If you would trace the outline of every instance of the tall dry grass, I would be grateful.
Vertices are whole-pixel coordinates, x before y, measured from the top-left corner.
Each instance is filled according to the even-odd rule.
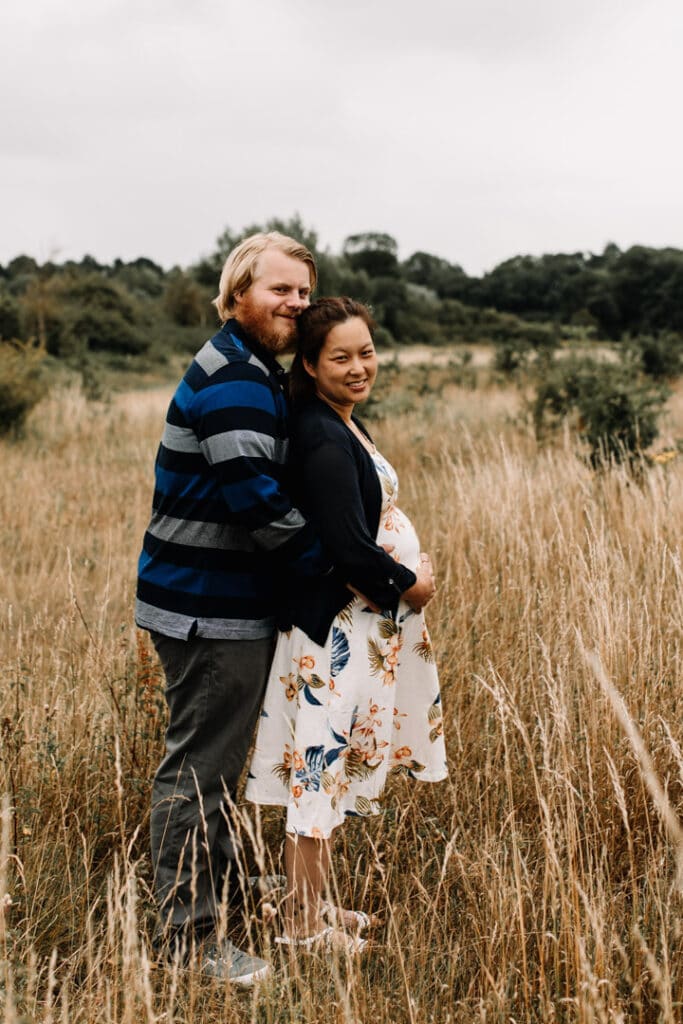
[[[541,451],[518,413],[514,391],[453,389],[443,401],[374,429],[380,446],[400,473],[402,498],[438,568],[441,589],[428,612],[441,667],[451,779],[435,786],[391,785],[382,816],[346,826],[337,837],[338,895],[346,904],[372,910],[382,918],[367,955],[352,964],[320,957],[284,961],[254,906],[225,920],[233,939],[265,952],[278,968],[271,983],[246,996],[188,973],[156,966],[148,946],[152,914],[147,836],[149,784],[160,750],[163,719],[161,680],[146,637],[131,626],[135,562],[151,499],[151,469],[167,395],[155,392],[125,396],[109,406],[88,405],[77,392],[59,395],[37,409],[25,440],[1,447],[0,512],[0,644],[3,684],[0,690],[0,1021],[82,1022],[147,1021],[369,1022],[576,1021],[679,1021],[683,999],[680,868],[675,828],[683,796],[683,742],[679,701],[682,649],[683,580],[679,546],[683,523],[683,471],[678,461],[646,469],[638,480],[619,470],[595,475],[578,459],[570,436]],[[252,857],[265,869],[278,862],[281,814],[269,809],[253,829],[253,810],[246,807],[243,830],[254,834]],[[674,399],[667,431],[683,435],[681,401]]]

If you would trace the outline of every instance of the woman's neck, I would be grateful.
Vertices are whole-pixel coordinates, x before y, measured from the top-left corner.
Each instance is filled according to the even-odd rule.
[[[361,444],[372,456],[377,450],[374,444],[355,423],[352,419],[352,414],[355,407],[355,403],[341,405],[331,401],[324,396],[316,392],[318,398],[330,407],[342,420],[348,429],[358,440]]]
[[[316,394],[318,398],[332,408],[347,425],[351,423],[352,419],[352,415],[355,408],[355,403],[343,404],[333,402],[316,390]]]

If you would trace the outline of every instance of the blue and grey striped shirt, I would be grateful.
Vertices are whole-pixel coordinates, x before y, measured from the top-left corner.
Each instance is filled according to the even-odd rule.
[[[244,332],[237,320],[229,320],[197,354],[170,402],[164,431],[156,460],[152,515],[139,560],[136,617],[138,626],[184,640],[195,635],[211,638],[252,639],[268,636],[273,631],[279,593],[293,584],[292,575],[315,576],[329,569],[312,529],[289,500],[284,485],[288,440],[287,407],[282,387],[284,372],[271,353]]]

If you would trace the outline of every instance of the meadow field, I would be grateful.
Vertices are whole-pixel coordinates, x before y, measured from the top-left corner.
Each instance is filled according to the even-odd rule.
[[[153,921],[147,841],[150,780],[161,752],[164,721],[163,688],[149,639],[132,625],[135,563],[151,502],[152,464],[170,389],[127,392],[106,403],[89,403],[76,388],[55,393],[33,411],[23,440],[0,442],[0,659],[0,1022],[275,1024],[471,1024],[475,1022],[676,1022],[683,1019],[683,846],[677,813],[683,806],[683,733],[680,698],[683,669],[683,461],[663,456],[633,475],[620,468],[592,472],[569,429],[539,446],[515,388],[490,383],[464,389],[451,381],[441,394],[371,426],[379,446],[399,471],[402,506],[414,521],[438,571],[439,591],[427,612],[441,672],[450,780],[411,789],[400,778],[391,782],[382,816],[350,821],[337,838],[337,895],[344,904],[374,912],[380,919],[365,954],[352,962],[322,954],[291,960],[273,942],[275,931],[256,904],[224,920],[232,939],[269,957],[276,968],[271,980],[249,994],[155,963],[149,940]],[[249,871],[278,865],[282,814],[270,809],[255,823],[251,806],[239,805]],[[683,395],[672,395],[659,448],[683,436]],[[408,389],[413,368],[401,371]]]

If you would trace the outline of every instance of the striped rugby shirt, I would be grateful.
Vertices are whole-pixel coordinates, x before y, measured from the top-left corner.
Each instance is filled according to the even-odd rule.
[[[292,575],[316,576],[330,569],[314,532],[283,490],[288,442],[287,406],[283,388],[285,372],[273,355],[231,319],[198,352],[171,400],[155,465],[155,485],[151,518],[140,555],[135,616],[137,625],[176,638],[257,639],[273,633],[279,588],[295,586]]]

